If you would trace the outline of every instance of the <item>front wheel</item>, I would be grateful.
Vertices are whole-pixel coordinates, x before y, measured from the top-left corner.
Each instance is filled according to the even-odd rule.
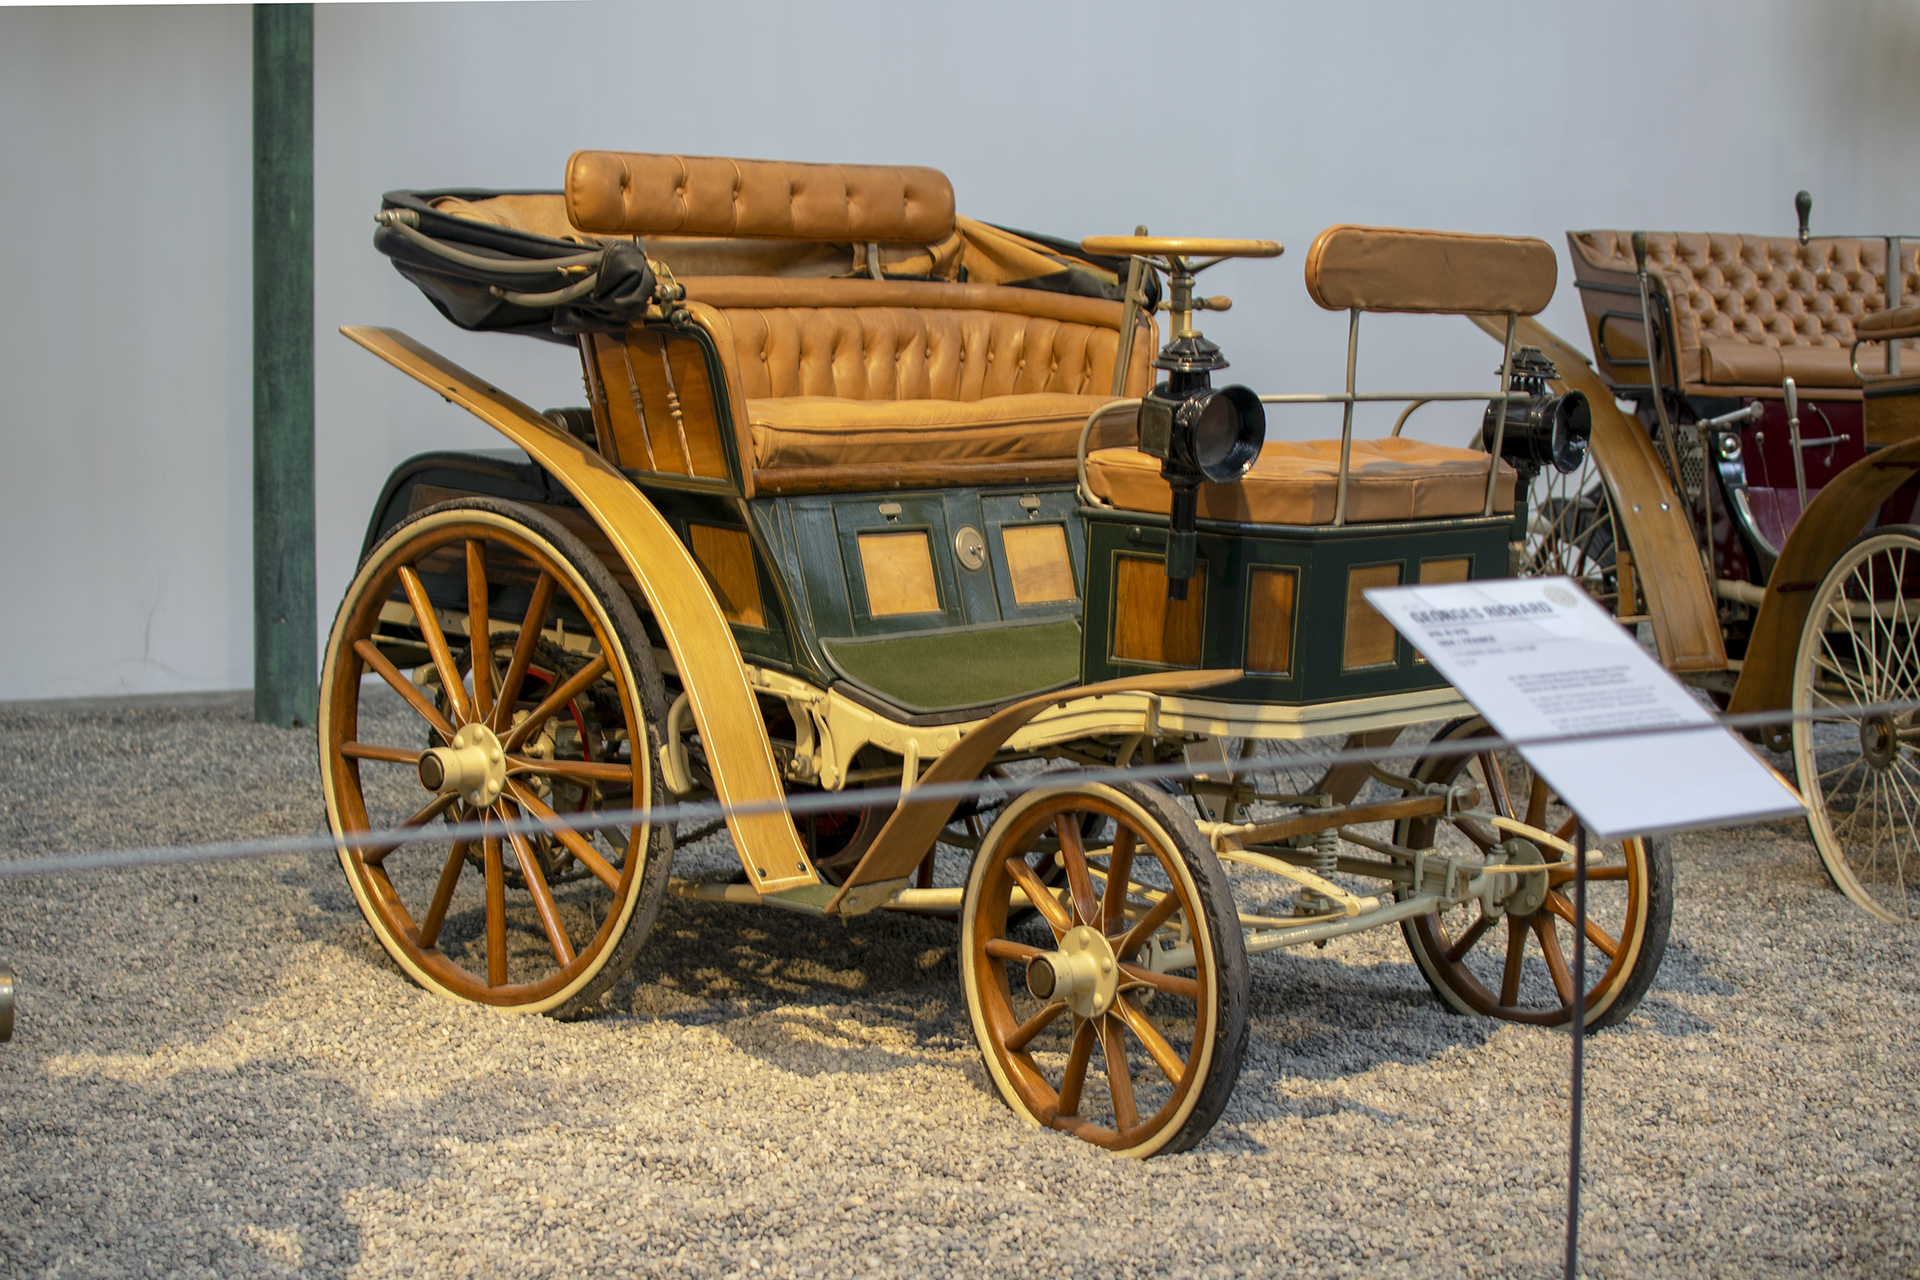
[[[1062,1130],[1095,1145],[1136,1157],[1186,1150],[1203,1138],[1225,1107],[1239,1073],[1247,1037],[1248,971],[1243,938],[1225,874],[1191,819],[1169,796],[1131,782],[1035,788],[1010,803],[990,829],[970,870],[961,920],[961,978],[975,1033],[989,1072],[1010,1108],[1031,1123]],[[1063,871],[1063,886],[1050,889],[1043,876],[1053,866]],[[1039,918],[1022,925],[1015,913],[1030,902]]]
[[[392,530],[366,557],[347,592],[332,630],[323,667],[319,725],[322,786],[343,869],[366,919],[393,960],[420,985],[448,998],[564,1017],[585,1010],[629,968],[660,907],[671,859],[671,836],[664,824],[633,823],[616,811],[647,808],[665,699],[650,647],[633,607],[602,564],[566,529],[539,513],[502,501],[474,497],[430,507]],[[394,843],[366,839],[366,832],[391,825],[423,829],[441,819],[482,828],[475,835]],[[506,827],[517,819],[553,820],[558,810],[573,825],[536,834]],[[399,700],[382,706],[381,684]],[[395,660],[420,663],[411,676]],[[601,807],[609,821],[590,823]]]
[[[1796,718],[1792,726],[1793,757],[1812,837],[1833,883],[1858,905],[1885,921],[1911,920],[1920,908],[1920,770],[1913,745],[1920,740],[1920,713],[1910,710],[1868,710],[1875,704],[1913,704],[1920,696],[1920,526],[1894,526],[1869,532],[1846,550],[1823,579],[1803,627],[1794,670],[1791,707],[1796,714],[1827,713],[1819,722]]]
[[[1575,985],[1569,962],[1574,938],[1574,870],[1564,865],[1540,875],[1515,875],[1506,885],[1511,891],[1489,903],[1479,899],[1402,922],[1405,941],[1433,992],[1452,1011],[1533,1025],[1556,1026],[1571,1022]],[[1664,958],[1672,909],[1672,874],[1668,843],[1663,839],[1632,837],[1617,842],[1589,842],[1586,936],[1590,944],[1584,1024],[1591,1031],[1622,1022],[1640,1002]],[[1573,842],[1579,821],[1550,787],[1514,750],[1489,748],[1460,754],[1428,754],[1412,775],[1422,782],[1472,785],[1480,794],[1479,808]],[[1446,821],[1433,817],[1400,820],[1394,838],[1400,845],[1504,864],[1564,862],[1562,854],[1465,815]],[[1435,752],[1493,736],[1485,720],[1474,716],[1446,726],[1431,742]]]

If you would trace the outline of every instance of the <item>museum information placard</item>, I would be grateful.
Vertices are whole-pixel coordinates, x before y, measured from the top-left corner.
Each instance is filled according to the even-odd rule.
[[[1573,581],[1560,577],[1369,589],[1365,598],[1486,717],[1497,734],[1520,743],[1520,752],[1601,839],[1748,822],[1801,813],[1801,801],[1790,787]],[[1608,734],[1577,741],[1528,741]],[[1636,728],[1660,732],[1619,736]]]

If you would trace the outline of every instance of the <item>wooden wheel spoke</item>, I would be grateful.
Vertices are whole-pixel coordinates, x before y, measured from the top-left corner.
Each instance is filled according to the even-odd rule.
[[[556,715],[611,668],[606,654],[602,654],[558,686],[524,719],[509,729],[502,738],[503,748],[508,751],[517,750],[531,734]]]
[[[1507,920],[1508,926],[1508,945],[1503,974],[1500,1005],[1512,1007],[1518,1003],[1520,986],[1523,970],[1526,940],[1528,929],[1520,922],[1509,916]]]
[[[1139,1040],[1168,1082],[1177,1087],[1185,1074],[1186,1064],[1177,1051],[1152,1024],[1141,1010],[1122,993],[1116,998],[1114,1010]]]
[[[536,581],[526,616],[522,623],[512,656],[502,680],[493,718],[493,727],[497,731],[511,722],[522,684],[540,637],[556,587],[555,579],[543,571]]]
[[[475,718],[490,722],[494,706],[493,676],[491,650],[491,626],[488,609],[488,583],[486,569],[486,545],[483,539],[468,539],[465,546],[468,596],[469,644],[471,658]]]
[[[1076,1019],[1074,1033],[1058,1097],[1057,1112],[1064,1117],[1077,1114],[1094,1043],[1095,1031],[1093,1021]]]
[[[1026,963],[1049,953],[1042,949],[1003,938],[993,938],[986,941],[984,945],[985,952],[989,957]]]
[[[1575,996],[1574,983],[1558,941],[1557,933],[1550,918],[1536,916],[1532,922],[1532,930],[1538,937],[1544,958],[1556,989],[1563,1003],[1570,1005]]]
[[[1540,774],[1533,772],[1527,807],[1523,820],[1526,825],[1538,829],[1542,829],[1551,793],[1550,787]]]
[[[633,766],[570,760],[549,760],[513,754],[507,757],[509,771],[515,776],[536,775],[562,778],[583,782],[631,783],[635,780]]]
[[[1611,961],[1619,957],[1619,942],[1589,916],[1586,921],[1585,934],[1589,941]],[[1556,915],[1570,924],[1575,924],[1575,907],[1562,893],[1550,892],[1547,898],[1547,907]]]
[[[1132,1079],[1125,1046],[1124,1025],[1121,1019],[1110,1013],[1098,1020],[1103,1058],[1106,1064],[1110,1096],[1115,1115],[1115,1128],[1122,1132],[1137,1127],[1139,1120]]]
[[[420,751],[388,747],[355,741],[340,744],[341,755],[351,758],[409,764],[417,767],[421,755]]]
[[[464,723],[472,719],[465,689],[447,641],[422,581],[411,566],[403,566],[397,572],[414,613],[416,624],[420,629],[457,722]]]
[[[549,833],[578,858],[584,866],[612,892],[618,894],[620,886],[620,874],[580,833],[563,826],[552,826]],[[506,786],[513,799],[535,819],[542,822],[558,822],[557,815],[528,789],[509,777]]]
[[[1180,899],[1175,892],[1169,892],[1143,915],[1113,947],[1117,955],[1132,955],[1138,952],[1161,926],[1167,922],[1181,907]]]
[[[1451,965],[1458,965],[1479,941],[1493,923],[1492,918],[1482,913],[1454,942],[1445,955],[1446,962]]]
[[[486,948],[489,988],[506,985],[508,975],[506,944],[505,893],[501,841],[496,836],[483,839],[483,857],[486,885]]]
[[[1479,753],[1477,759],[1490,793],[1489,799],[1495,813],[1508,818],[1516,817],[1515,811],[1500,757],[1497,752],[1488,751]]]
[[[1121,989],[1142,986],[1177,997],[1198,1001],[1201,995],[1200,984],[1197,979],[1156,972],[1138,965],[1122,961],[1119,966],[1122,974]]]
[[[418,928],[417,943],[423,950],[434,949],[458,881],[463,871],[471,842],[464,840],[454,842],[431,900],[428,911]]]
[[[450,742],[454,735],[454,729],[440,712],[412,681],[402,673],[381,653],[370,639],[362,639],[354,642],[354,650],[364,663],[371,668],[423,718],[444,741]]]
[[[563,967],[573,963],[575,955],[532,844],[523,832],[510,828],[508,834],[539,919],[558,963]]]
[[[1060,844],[1060,856],[1064,866],[1071,899],[1078,922],[1084,924],[1095,924],[1100,916],[1078,824],[1079,813],[1069,810],[1057,816],[1053,825]]]
[[[1108,877],[1102,894],[1099,926],[1103,935],[1110,935],[1125,922],[1124,908],[1136,843],[1135,832],[1122,821],[1116,824],[1115,836],[1109,858]]]
[[[1006,862],[1006,868],[1014,880],[1025,892],[1030,902],[1046,921],[1058,939],[1073,927],[1071,916],[1052,891],[1047,888],[1023,857],[1011,855]]]
[[[457,795],[450,793],[437,796],[425,806],[400,824],[398,829],[412,829],[420,827],[442,814],[458,800]],[[378,867],[388,855],[409,841],[396,840],[356,849],[362,863],[370,867]]]
[[[1068,1008],[1064,1002],[1055,1001],[1048,1004],[1016,1029],[1006,1038],[1005,1045],[1008,1051],[1014,1053],[1024,1052],[1028,1044],[1042,1031],[1053,1023]]]

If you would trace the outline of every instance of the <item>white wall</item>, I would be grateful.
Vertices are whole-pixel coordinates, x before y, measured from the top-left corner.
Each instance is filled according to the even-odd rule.
[[[316,16],[318,570],[322,634],[352,568],[378,483],[401,458],[431,447],[492,447],[498,437],[335,334],[340,323],[396,324],[539,406],[581,402],[577,364],[563,347],[455,331],[370,248],[371,215],[392,186],[557,187],[566,153],[579,146],[939,166],[967,214],[1068,236],[1128,230],[1282,238],[1280,262],[1226,264],[1203,280],[1237,304],[1206,327],[1235,361],[1234,377],[1274,391],[1336,388],[1345,324],[1309,303],[1298,276],[1306,245],[1323,225],[1346,221],[1539,234],[1563,251],[1563,289],[1545,321],[1585,344],[1564,261],[1564,231],[1593,225],[1790,232],[1794,190],[1812,189],[1817,230],[1920,230],[1920,7],[1903,3],[1613,3],[1609,4],[974,4],[965,13],[888,4],[455,4],[322,6]],[[0,530],[0,699],[245,686],[250,680],[249,13],[241,9],[0,10]],[[1366,322],[1360,379],[1375,388],[1484,385],[1495,350],[1461,320],[1378,317]],[[1424,430],[1457,440],[1465,425],[1434,408]],[[1326,422],[1290,416],[1273,424],[1285,434],[1321,434]]]

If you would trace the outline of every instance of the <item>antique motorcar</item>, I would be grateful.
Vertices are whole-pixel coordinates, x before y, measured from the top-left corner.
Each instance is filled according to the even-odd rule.
[[[1575,977],[1576,819],[1365,600],[1368,588],[1505,577],[1524,548],[1536,478],[1582,464],[1587,401],[1547,390],[1558,370],[1515,337],[1555,292],[1555,254],[1538,239],[1342,226],[1321,233],[1305,261],[1309,295],[1349,322],[1344,391],[1270,396],[1212,381],[1228,362],[1195,321],[1229,301],[1196,294],[1196,275],[1226,257],[1275,258],[1276,242],[1127,236],[1064,240],[966,219],[938,171],[585,151],[569,159],[563,191],[395,191],[377,214],[376,245],[455,325],[564,343],[580,355],[586,405],[540,412],[393,329],[345,328],[346,336],[500,431],[512,452],[424,453],[397,469],[379,498],[323,660],[320,769],[343,867],[369,923],[398,966],[428,990],[505,1009],[568,1015],[590,1008],[631,964],[666,896],[833,916],[900,910],[957,919],[963,993],[990,1077],[1019,1116],[1134,1156],[1181,1149],[1205,1136],[1234,1087],[1247,1035],[1249,955],[1394,925],[1448,1009],[1545,1026],[1619,1022],[1646,991],[1664,951],[1672,885],[1661,840],[1596,841],[1586,861],[1593,966]],[[1357,391],[1358,326],[1367,311],[1493,316],[1506,341],[1498,375],[1477,390]],[[1468,401],[1480,433],[1460,447],[1354,432],[1356,404]],[[732,879],[674,878],[672,856],[704,804],[739,856]],[[1267,424],[1301,405],[1335,406],[1344,422],[1337,440],[1281,439]],[[1412,725],[1403,773],[1367,757],[1317,761],[1303,743],[1386,751]]]
[[[1835,885],[1881,919],[1910,920],[1920,908],[1920,774],[1911,745],[1919,736],[1915,622],[1920,619],[1920,481],[1920,309],[1902,303],[1920,289],[1920,262],[1910,236],[1812,235],[1809,196],[1799,192],[1797,235],[1586,230],[1567,233],[1569,250],[1596,360],[1595,367],[1532,319],[1521,320],[1522,335],[1558,362],[1557,390],[1583,390],[1592,406],[1591,452],[1580,468],[1537,479],[1524,572],[1572,574],[1630,625],[1646,624],[1665,664],[1731,712],[1757,718],[1791,710],[1801,718],[1750,729],[1756,741],[1791,755],[1817,851]]]

